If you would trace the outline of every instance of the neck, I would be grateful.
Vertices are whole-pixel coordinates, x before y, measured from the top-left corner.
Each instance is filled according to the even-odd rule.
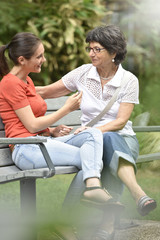
[[[14,66],[10,72],[12,74],[16,76],[20,79],[26,83],[27,83],[27,79],[26,81],[28,75],[23,72],[20,68],[15,66],[15,68]]]
[[[110,68],[112,69],[108,69],[104,68],[106,69],[100,68],[102,69],[97,69],[100,77],[102,80],[106,80],[107,81],[113,78],[118,68],[118,67],[114,65],[115,66]]]

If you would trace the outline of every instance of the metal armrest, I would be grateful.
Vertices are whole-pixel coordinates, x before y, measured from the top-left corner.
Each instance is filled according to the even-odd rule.
[[[44,142],[47,142],[47,139],[42,138],[38,138],[34,137],[36,138],[0,138],[0,144],[36,144]]]
[[[45,160],[49,169],[49,173],[43,178],[47,178],[55,175],[55,168],[53,162],[52,162],[47,150],[44,144],[45,143],[40,143],[38,144],[41,150]]]
[[[45,160],[49,169],[49,174],[48,172],[46,176],[44,176],[45,178],[50,177],[55,175],[55,168],[53,162],[52,162],[47,150],[44,144],[44,142],[47,142],[47,139],[43,138],[38,138],[34,137],[36,138],[0,138],[0,144],[38,144],[39,148],[40,146],[40,150],[41,150]]]

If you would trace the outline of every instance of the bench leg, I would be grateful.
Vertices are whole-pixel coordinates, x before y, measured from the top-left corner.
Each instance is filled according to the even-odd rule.
[[[28,236],[29,234],[28,239],[32,240],[36,240],[37,239],[36,222],[36,179],[25,179],[20,181],[20,194],[21,210],[22,218],[27,232],[25,236],[25,238],[27,234]]]
[[[20,181],[20,194],[21,204],[21,208],[22,214],[30,213],[34,216],[36,213],[36,180],[34,179],[25,179]]]

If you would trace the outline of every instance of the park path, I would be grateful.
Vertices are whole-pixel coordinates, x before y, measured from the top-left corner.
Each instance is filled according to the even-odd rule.
[[[141,220],[123,220],[122,218],[121,222],[120,229],[117,229],[116,232],[114,240],[160,240],[160,221]]]
[[[160,221],[141,220],[121,219],[120,224],[115,231],[115,235],[113,240],[160,240]],[[94,233],[93,226],[91,227],[88,226],[81,237],[77,239],[84,240],[92,240],[92,236],[94,236]]]

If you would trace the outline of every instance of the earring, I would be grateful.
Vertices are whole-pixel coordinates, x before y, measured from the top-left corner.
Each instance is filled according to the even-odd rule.
[[[115,59],[113,57],[112,62],[115,62]]]

